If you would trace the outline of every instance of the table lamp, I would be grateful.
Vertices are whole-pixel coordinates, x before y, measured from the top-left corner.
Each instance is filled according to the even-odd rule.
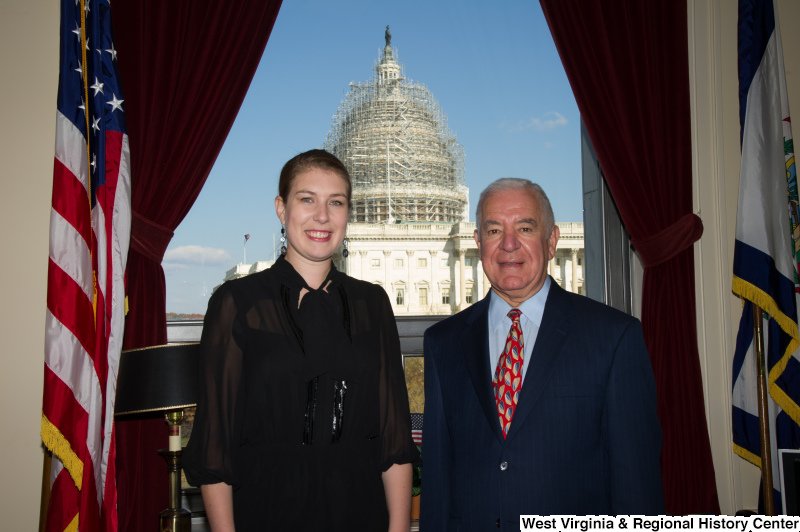
[[[198,394],[199,343],[187,343],[148,347],[123,351],[120,358],[115,405],[115,416],[152,412],[164,411],[169,428],[169,449],[158,452],[167,460],[169,473],[169,507],[159,514],[159,531],[189,532],[191,528],[191,513],[180,505],[181,487],[181,424],[185,408],[195,406]]]

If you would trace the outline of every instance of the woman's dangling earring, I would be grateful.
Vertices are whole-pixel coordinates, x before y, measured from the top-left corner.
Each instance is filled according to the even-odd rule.
[[[343,241],[343,249],[342,254],[344,258],[347,258],[349,256],[349,252],[347,248],[347,241],[346,237]]]
[[[281,251],[281,256],[285,256],[287,251],[286,242],[285,229],[282,225],[281,230],[281,235],[280,240],[281,244],[280,253]]]

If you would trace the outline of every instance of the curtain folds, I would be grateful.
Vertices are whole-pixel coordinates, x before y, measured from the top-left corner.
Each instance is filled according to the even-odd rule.
[[[223,3],[206,0],[120,0],[112,3],[112,14],[131,150],[133,224],[127,275],[129,310],[126,320],[124,349],[166,344],[165,280],[161,262],[174,230],[184,218],[200,192],[233,123],[252,80],[280,8],[281,0],[245,0]],[[162,418],[116,422],[119,529],[123,531],[149,530],[156,526],[159,513],[168,506],[166,463],[156,452],[167,445],[167,430]]]
[[[539,0],[542,7],[585,124],[620,215],[645,266],[644,274],[642,323],[658,387],[658,412],[664,435],[662,469],[667,511],[671,514],[720,513],[706,421],[697,344],[693,244],[702,234],[702,221],[692,213],[692,180],[686,3],[649,0]]]

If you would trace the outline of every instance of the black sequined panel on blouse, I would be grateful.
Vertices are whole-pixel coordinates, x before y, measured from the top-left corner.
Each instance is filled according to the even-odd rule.
[[[324,421],[325,414],[320,411],[321,405],[330,405],[330,444],[339,443],[342,433],[348,384],[348,379],[338,379],[329,374],[325,360],[318,360],[309,360],[307,388],[302,440],[303,445],[323,444],[327,437],[328,428],[318,423]],[[292,331],[301,349],[307,355],[302,328],[295,320],[296,311],[291,307],[292,289],[282,284],[281,289],[282,302]],[[349,344],[352,345],[352,335],[350,325],[350,314],[346,295],[342,286],[338,285],[334,289],[341,304],[341,329],[338,334],[345,333]],[[304,297],[305,303],[309,303],[312,299],[322,298],[329,295],[310,291]],[[316,320],[318,326],[328,326],[328,319]],[[331,357],[349,356],[350,352],[342,353],[331,353]],[[333,397],[325,397],[329,392]],[[324,394],[321,398],[320,393]]]

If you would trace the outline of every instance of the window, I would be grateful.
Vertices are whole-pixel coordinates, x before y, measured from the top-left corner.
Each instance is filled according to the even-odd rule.
[[[413,234],[415,238],[419,238],[418,242],[405,248],[408,249],[414,246],[418,250],[416,256],[409,257],[409,266],[405,267],[405,249],[401,249],[399,245],[393,252],[402,255],[403,263],[403,267],[397,267],[394,262],[395,256],[386,257],[380,252],[384,249],[388,251],[397,244],[384,244],[381,249],[380,245],[371,248],[369,254],[365,256],[359,256],[355,251],[351,249],[348,259],[349,274],[365,278],[367,280],[373,280],[379,278],[384,282],[389,293],[389,298],[391,298],[391,292],[396,287],[391,285],[398,280],[405,280],[408,284],[424,279],[429,282],[432,286],[440,280],[449,278],[448,272],[450,272],[458,259],[458,254],[451,265],[447,255],[450,253],[455,253],[454,244],[462,238],[458,235],[446,236],[442,236],[440,240],[431,240],[431,243],[424,242],[430,237],[423,237],[426,233],[421,229],[414,229],[408,234]],[[419,221],[421,228],[428,224],[436,224],[435,219],[442,219],[442,215],[447,214],[450,216],[461,214],[461,210],[449,203],[448,206],[440,205],[438,198],[429,205],[425,204],[425,201],[411,201],[399,198],[397,189],[393,193],[394,186],[383,185],[384,192],[377,196],[359,197],[353,197],[353,215],[360,221],[366,224],[370,224],[371,229],[362,234],[362,238],[367,238],[369,231],[382,232],[381,227],[387,222],[386,218],[396,219],[401,218],[405,222],[413,216],[416,220],[428,219],[423,221]],[[372,42],[372,44],[368,44],[366,49],[368,56],[366,61],[356,61],[351,65],[355,71],[360,72],[353,75],[353,78],[333,79],[333,95],[330,88],[315,94],[314,99],[324,100],[326,90],[332,99],[333,103],[329,105],[326,112],[330,114],[337,112],[336,108],[339,103],[344,104],[344,94],[341,94],[343,90],[350,90],[346,83],[352,79],[357,83],[365,82],[368,83],[372,73],[371,68],[374,62],[381,59],[380,51],[384,48],[382,43],[373,50],[371,46],[377,43]],[[385,128],[392,144],[390,147],[390,156],[389,161],[393,167],[390,171],[391,175],[398,179],[404,175],[410,176],[413,172],[396,165],[401,164],[408,165],[407,160],[412,160],[411,152],[407,155],[399,155],[403,152],[395,147],[394,143],[397,142],[397,146],[405,146],[401,141],[397,140],[397,136],[403,137],[405,130],[402,133],[397,129],[390,126]],[[170,301],[174,296],[176,301],[183,300],[183,297],[177,299],[179,292],[175,292],[179,289],[184,290],[183,284],[195,285],[199,284],[201,288],[206,283],[209,288],[219,284],[223,279],[225,275],[224,270],[217,273],[206,264],[205,271],[209,278],[207,282],[204,277],[202,282],[198,283],[185,283],[186,278],[182,279],[176,274],[174,275],[175,279],[170,279],[171,275],[167,274],[167,283],[171,290],[175,284],[175,290],[169,294]],[[176,238],[173,239],[171,247],[184,240],[180,237],[186,232],[190,232],[190,228],[198,222],[208,220],[203,210],[208,207],[203,203],[202,198],[192,206],[194,213],[185,220],[176,234]],[[236,164],[236,156],[232,157],[229,152],[228,157],[233,161],[224,161],[226,154],[222,152],[208,181],[209,186],[204,187],[201,193],[205,195],[214,194],[216,189],[213,185],[212,181],[216,178],[223,183],[223,188],[226,178],[224,162]],[[433,265],[438,259],[440,262],[440,269],[446,270],[438,274],[428,272],[426,267],[423,272],[411,272],[410,278],[404,270],[406,269],[410,270],[414,258],[418,258],[421,255],[430,257],[428,251],[433,250],[438,251],[437,256],[429,261],[430,267],[435,268]],[[259,249],[252,248],[247,250],[252,252],[246,254],[252,263],[255,259],[260,260],[267,260],[276,258],[279,253],[271,253],[267,254]],[[201,228],[199,235],[194,236],[186,235],[185,239],[187,243],[217,246],[205,240],[210,239],[212,235],[204,235]],[[573,173],[571,178],[576,186],[569,186],[575,192],[573,201],[566,202],[569,204],[580,204],[578,197],[581,182],[580,173]],[[445,115],[449,115],[451,120],[455,120],[456,109],[443,105],[447,97],[445,91],[440,94],[434,91],[434,97],[443,100],[442,111]],[[359,157],[367,152],[360,151],[354,152],[353,157],[359,163],[355,166],[363,166],[362,160],[370,160],[369,165],[378,164],[377,168],[382,169],[386,167],[386,158],[383,159],[384,163],[382,166],[370,157]],[[465,137],[457,139],[468,153],[474,152],[476,148],[475,143],[480,143],[480,141],[470,141]],[[561,214],[558,216],[559,220],[567,222],[571,220],[578,222],[582,219],[580,209],[576,209],[576,214],[567,216]],[[207,304],[207,299],[205,299],[195,308],[186,309],[186,313],[201,313],[205,311]],[[297,141],[291,138],[291,135],[285,134],[280,136],[280,141],[286,143],[291,151],[293,146],[297,145]],[[315,133],[318,138],[324,139],[326,134],[332,127],[329,121],[326,125],[322,123],[321,130]],[[252,242],[247,242],[252,246],[259,244],[258,238],[262,238],[261,242],[268,244],[271,239],[265,231],[262,236],[254,235],[257,239]],[[270,215],[269,224],[273,233],[277,232],[276,236],[276,242],[280,235],[280,227]],[[393,45],[402,47],[404,42],[408,45],[410,36],[402,37],[395,31],[397,37],[396,41]],[[237,259],[242,257],[237,246],[229,252],[234,257],[239,257],[234,260],[230,260],[231,266],[241,261]],[[254,96],[249,99],[257,101],[260,99],[257,91],[264,89],[256,87],[256,82],[251,88],[254,92]],[[424,67],[422,63],[416,63],[408,62],[408,68],[418,70]],[[458,296],[457,301],[462,304],[463,294],[463,289],[460,287],[458,293],[451,293],[453,297]],[[477,254],[472,256],[473,262],[471,268],[474,270],[479,264]],[[393,225],[383,227],[394,229],[396,233],[405,235],[406,233]],[[386,204],[387,193],[390,194],[392,199],[392,205],[389,209]],[[478,271],[473,279],[483,284],[483,279]],[[441,234],[437,231],[443,231],[446,235],[447,231],[443,229],[439,229],[434,227],[430,234]],[[393,80],[399,79],[399,70],[393,71],[391,75]],[[387,260],[388,264],[383,266],[383,258],[375,261],[371,260],[379,256],[384,256]],[[569,84],[565,82],[561,84],[565,93],[569,91]],[[410,122],[411,128],[417,128],[421,127],[419,122]],[[353,139],[352,142],[357,143],[363,147],[362,139]],[[317,69],[308,69],[303,75],[309,74],[313,78],[312,72]],[[425,83],[434,83],[429,79],[419,79],[418,81]],[[431,291],[431,295],[435,295],[435,291],[441,287],[432,288],[428,286]],[[577,110],[573,99],[569,99],[571,107]],[[385,150],[379,148],[377,151],[379,155],[385,155]],[[399,186],[410,186],[412,179],[409,179],[407,184],[399,183]],[[356,172],[352,172],[355,186],[358,179],[356,176]],[[541,10],[538,6],[533,5],[531,8],[538,12]],[[470,243],[470,254],[474,254],[474,246]],[[465,281],[459,277],[453,277],[454,282],[458,278],[460,284]],[[487,39],[487,43],[495,45],[494,39]],[[428,178],[429,188],[433,187],[434,183]],[[471,155],[467,162],[471,161],[470,166],[475,162]],[[523,95],[519,100],[524,102],[524,91],[518,91]],[[568,126],[574,126],[578,120],[573,120]],[[232,135],[227,139],[233,144],[234,136]],[[471,234],[460,236],[466,236],[465,240],[471,240]],[[198,298],[200,292],[207,292],[201,289],[196,290]],[[474,219],[474,206],[470,204],[472,214]],[[566,234],[561,246],[567,243]],[[408,131],[412,139],[415,131]],[[183,310],[176,305],[174,309],[183,312]],[[295,19],[297,23],[302,23],[303,20],[301,16],[299,21]],[[456,287],[454,283],[450,290],[455,291]],[[172,307],[174,303],[170,302],[166,307]],[[559,66],[559,61],[555,60],[554,65]],[[281,88],[289,87],[289,84],[284,84]],[[212,204],[217,203],[212,200],[206,203]],[[387,270],[396,269],[400,271],[392,272]],[[379,34],[375,37],[379,41],[381,37]],[[389,99],[387,105],[394,105]],[[560,78],[565,81],[565,77],[559,74]],[[537,14],[537,22],[542,20]],[[554,191],[548,191],[550,195],[554,195]],[[252,232],[253,228],[247,228],[247,231]],[[364,181],[364,187],[370,181]],[[407,213],[406,209],[410,209],[412,213]],[[454,272],[456,276],[460,276],[459,272]],[[342,14],[341,9],[337,14],[337,16]],[[387,119],[386,124],[390,124],[391,121]],[[457,128],[452,127],[454,134]],[[559,68],[559,72],[563,72],[563,68]],[[379,202],[383,204],[379,208],[378,204]],[[382,214],[377,211],[382,208]],[[282,16],[289,16],[286,12]],[[373,183],[371,186],[376,186],[381,187]],[[551,51],[556,50],[551,46]],[[401,205],[396,205],[399,200]],[[364,206],[369,204],[369,209]],[[455,300],[450,302],[455,305]],[[498,42],[504,42],[502,38]],[[536,43],[532,39],[530,43]],[[313,87],[318,90],[321,87]],[[557,131],[563,131],[559,127]],[[476,188],[472,184],[470,188]],[[280,249],[280,243],[276,246]],[[595,265],[594,259],[590,259]],[[452,227],[451,223],[446,226]],[[587,286],[591,285],[588,280]],[[173,310],[173,308],[169,308],[166,310]],[[558,56],[552,53],[553,57]],[[469,215],[466,221],[469,222]],[[587,224],[587,231],[590,226]],[[289,20],[284,20],[284,22],[289,22]],[[548,39],[550,35],[545,35]],[[339,98],[335,94],[340,94]],[[390,136],[395,134],[395,138]],[[368,168],[373,168],[373,166],[368,166]],[[431,301],[435,301],[431,296]],[[430,154],[423,154],[426,155],[430,157]],[[430,195],[431,190],[427,191]],[[226,264],[225,269],[229,268]],[[448,31],[453,28],[447,28]],[[520,50],[514,50],[515,53]],[[379,52],[374,55],[373,52]],[[437,54],[428,54],[434,56]],[[229,219],[224,221],[228,223]],[[495,132],[493,136],[497,136]],[[576,160],[573,156],[572,160]],[[213,206],[211,209],[213,213]],[[185,265],[178,265],[182,267]]]
[[[445,305],[449,305],[450,303],[450,289],[449,287],[447,288],[443,288],[442,291],[442,304]]]
[[[560,260],[559,258],[555,258],[555,264],[556,266],[560,266]]]
[[[468,304],[472,304],[473,302],[473,288],[471,287],[467,287],[466,290],[466,303]]]
[[[395,261],[394,266],[398,268],[402,268],[404,265],[404,259],[402,258],[395,258]]]
[[[417,264],[418,268],[427,268],[427,258],[423,258],[425,257],[421,258],[418,258]]]
[[[420,288],[419,289],[419,305],[422,306],[427,306],[428,302],[427,293],[428,291],[426,287],[422,287]]]
[[[580,295],[583,295],[583,286],[578,286],[578,292],[576,292]]]
[[[403,288],[399,288],[397,289],[396,290],[396,305],[400,306],[404,305],[404,290]]]
[[[582,265],[582,260],[579,256],[577,259],[577,265],[580,266]]]
[[[471,257],[465,257],[465,266],[469,267],[473,266],[473,258]]]

